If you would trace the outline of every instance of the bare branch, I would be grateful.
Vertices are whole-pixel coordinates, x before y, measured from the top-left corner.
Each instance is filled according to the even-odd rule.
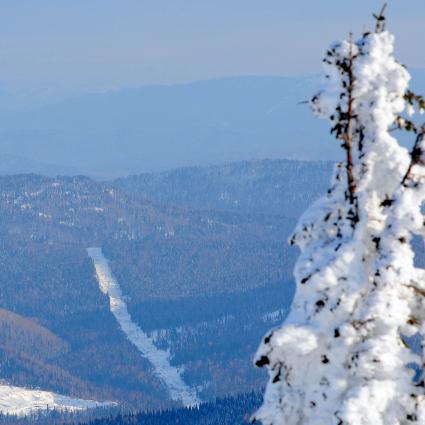
[[[349,199],[351,204],[355,205],[355,196],[356,186],[353,171],[353,158],[352,151],[353,139],[352,135],[353,129],[353,107],[354,99],[353,95],[355,80],[354,82],[353,65],[353,51],[352,37],[350,34],[350,51],[349,56],[348,77],[349,81],[347,90],[348,92],[348,105],[347,116],[348,118],[346,132],[342,137],[344,141],[344,147],[346,150],[346,164]]]
[[[413,290],[414,292],[423,297],[425,297],[425,291],[413,285],[409,284],[407,285],[403,285],[406,286],[408,288]]]
[[[402,180],[401,185],[406,186],[406,184],[411,175],[411,172],[414,165],[421,164],[425,165],[425,164],[422,158],[423,151],[420,145],[424,139],[425,135],[425,125],[422,126],[418,135],[417,135],[415,143],[410,155],[411,155],[411,160],[408,168]]]
[[[378,15],[374,14],[373,15],[374,19],[375,17],[376,23],[375,32],[379,33],[385,31],[385,27],[386,21],[385,12],[387,5],[387,3],[385,3],[381,9],[380,13]]]

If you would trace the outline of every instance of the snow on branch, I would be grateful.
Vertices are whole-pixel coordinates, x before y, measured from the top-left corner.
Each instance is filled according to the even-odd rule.
[[[422,206],[425,201],[425,126],[419,127],[403,116],[425,109],[425,100],[408,89],[410,74],[394,57],[394,36],[386,31],[385,6],[377,16],[375,32],[366,32],[355,42],[351,36],[346,40],[332,44],[324,57],[325,79],[322,89],[312,99],[310,104],[315,115],[330,121],[331,130],[345,151],[345,161],[336,165],[329,192],[309,208],[300,219],[290,242],[301,250],[294,272],[297,289],[291,312],[282,327],[271,331],[264,339],[256,355],[256,366],[267,368],[270,376],[263,405],[254,417],[265,425],[388,425],[425,423],[424,380],[422,376],[425,360],[421,346],[425,330],[425,271],[416,265],[412,242],[413,236],[425,237],[425,223]],[[410,154],[392,135],[393,128],[413,131],[418,135]]]

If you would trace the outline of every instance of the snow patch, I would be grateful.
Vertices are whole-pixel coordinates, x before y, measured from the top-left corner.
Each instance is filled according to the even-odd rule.
[[[178,368],[173,367],[170,363],[169,353],[155,347],[153,340],[136,324],[132,320],[127,308],[120,286],[111,271],[107,260],[104,256],[100,248],[88,248],[87,250],[90,257],[93,261],[95,267],[100,289],[103,293],[109,295],[110,305],[110,310],[117,320],[130,342],[134,344],[141,354],[149,360],[158,376],[168,388],[171,398],[176,401],[180,401],[187,406],[193,406],[200,403],[195,390],[186,385],[182,379],[181,372]]]
[[[7,385],[0,385],[0,413],[5,414],[23,416],[39,410],[56,409],[64,411],[79,411],[89,409],[116,405],[116,403],[108,402],[100,402],[89,400],[78,399],[69,397],[46,391],[29,389]]]

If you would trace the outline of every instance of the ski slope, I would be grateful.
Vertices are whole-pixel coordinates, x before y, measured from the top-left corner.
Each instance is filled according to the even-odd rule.
[[[105,403],[88,400],[76,399],[46,391],[28,389],[20,387],[16,387],[7,385],[0,385],[0,413],[5,414],[23,416],[38,410],[56,409],[70,411],[75,411],[93,408],[110,406],[115,403],[103,402]]]
[[[87,248],[88,254],[93,261],[95,267],[100,289],[103,293],[109,295],[110,305],[110,310],[120,325],[122,330],[143,356],[149,360],[153,367],[155,372],[168,388],[171,398],[176,401],[180,401],[187,406],[197,405],[200,401],[196,395],[196,391],[185,384],[182,378],[180,370],[170,364],[169,353],[158,349],[154,344],[153,339],[148,336],[138,325],[133,322],[127,308],[120,286],[114,277],[111,271],[107,260],[104,256],[100,248]]]

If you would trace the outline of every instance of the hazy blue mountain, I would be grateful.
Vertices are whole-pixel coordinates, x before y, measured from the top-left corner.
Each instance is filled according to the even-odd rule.
[[[314,118],[305,102],[319,87],[319,77],[310,76],[284,77],[257,76],[227,78],[170,86],[153,86],[87,95],[50,105],[25,107],[11,100],[8,108],[8,97],[0,95],[0,154],[9,154],[39,162],[74,169],[79,173],[99,178],[109,178],[186,166],[219,164],[230,161],[272,158],[314,159],[329,160],[337,158],[341,154],[340,144],[330,136],[327,123]],[[419,92],[425,92],[425,70],[413,70],[412,87]],[[411,139],[403,138],[409,144]]]
[[[307,105],[298,103],[309,98],[317,85],[316,79],[311,77],[237,77],[173,86],[155,86],[82,96],[53,105],[23,110],[0,110],[0,154],[11,154],[37,161],[75,168],[87,175],[109,177],[177,167],[183,165],[204,165],[244,159],[275,158],[288,157],[312,159],[328,159],[335,156],[338,143],[322,143],[327,134],[326,125],[312,117]]]
[[[8,154],[0,154],[0,175],[13,175],[18,174],[31,173],[54,177],[60,175],[74,175],[79,174],[76,170],[70,167],[55,165],[32,160],[19,156]]]

